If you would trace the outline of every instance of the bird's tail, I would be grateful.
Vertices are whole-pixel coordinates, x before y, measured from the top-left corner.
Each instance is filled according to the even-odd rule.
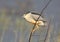
[[[47,26],[47,22],[45,21],[37,21],[37,25],[40,26]]]
[[[37,30],[38,28],[38,31],[40,26],[45,26],[43,27],[47,26],[47,23],[42,21],[38,21],[36,22],[36,26],[33,31],[33,32]]]
[[[41,26],[43,26],[44,25],[43,21],[37,21],[36,25]]]

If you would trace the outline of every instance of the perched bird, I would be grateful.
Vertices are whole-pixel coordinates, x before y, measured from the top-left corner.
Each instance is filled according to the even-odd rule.
[[[23,17],[25,20],[33,24],[37,23],[36,24],[36,27],[38,27],[33,30],[34,31],[40,27],[38,26],[45,26],[46,25],[45,22],[46,22],[42,16],[41,15],[39,19],[36,23],[36,21],[40,14],[38,13],[33,12],[29,12],[25,14],[24,13]]]

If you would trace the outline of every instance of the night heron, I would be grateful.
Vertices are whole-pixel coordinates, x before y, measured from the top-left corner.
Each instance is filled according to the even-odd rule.
[[[33,12],[29,12],[25,14],[24,13],[23,17],[25,20],[33,24],[37,23],[36,24],[36,26],[37,28],[36,27],[33,31],[35,31],[37,29],[39,28],[38,27],[43,26],[47,25],[46,24],[46,21],[45,20],[41,15],[37,22],[36,21],[40,14],[38,13]]]

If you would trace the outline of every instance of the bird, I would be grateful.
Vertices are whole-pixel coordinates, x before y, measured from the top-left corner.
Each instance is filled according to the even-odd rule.
[[[45,26],[46,25],[46,21],[41,15],[37,22],[36,21],[40,14],[35,12],[28,12],[26,13],[22,16],[27,22],[28,22],[32,24],[36,24],[36,27],[33,31],[37,30],[40,26]]]

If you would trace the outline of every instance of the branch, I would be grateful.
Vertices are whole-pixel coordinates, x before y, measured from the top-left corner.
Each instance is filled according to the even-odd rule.
[[[51,1],[52,0],[49,0],[47,4],[42,10],[39,16],[36,21],[37,22],[40,17],[41,16],[43,12],[47,7]],[[31,38],[33,33],[34,28],[35,30],[36,23],[35,23],[32,30],[30,34],[29,41],[30,42],[31,42]]]
[[[49,38],[50,34],[48,34],[52,31],[51,30],[50,26],[51,20],[50,18],[48,25],[48,27],[47,32],[45,37],[44,42],[47,42],[45,41]]]

